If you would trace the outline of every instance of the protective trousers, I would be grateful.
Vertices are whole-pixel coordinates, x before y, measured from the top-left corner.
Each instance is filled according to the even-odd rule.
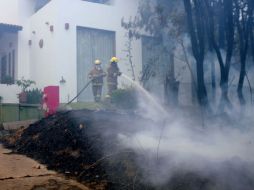
[[[113,91],[117,90],[117,84],[108,84],[108,95],[111,96]]]
[[[93,85],[92,88],[95,102],[97,102],[101,101],[102,89],[102,85]]]

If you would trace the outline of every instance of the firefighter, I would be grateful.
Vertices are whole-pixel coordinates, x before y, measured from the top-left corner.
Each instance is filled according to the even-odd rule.
[[[107,97],[111,97],[113,91],[117,89],[118,81],[117,83],[117,78],[122,74],[119,70],[117,63],[118,63],[118,58],[114,57],[112,57],[110,61],[110,65],[107,70],[107,80],[108,90]]]
[[[107,76],[106,75],[106,74],[103,70],[101,66],[101,61],[97,59],[94,63],[94,68],[90,71],[89,75],[89,79],[93,80],[92,81],[92,89],[94,97],[95,102],[99,102],[101,99],[102,91],[103,81],[103,77]]]

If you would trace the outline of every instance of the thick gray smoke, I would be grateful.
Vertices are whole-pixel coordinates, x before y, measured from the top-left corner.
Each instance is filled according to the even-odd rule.
[[[170,180],[174,180],[177,175],[183,176],[191,173],[206,179],[211,180],[210,189],[222,190],[227,189],[243,190],[248,189],[254,189],[254,133],[253,126],[254,120],[252,116],[253,109],[248,109],[241,113],[232,113],[228,115],[213,116],[203,119],[200,110],[193,110],[186,112],[177,110],[163,111],[163,108],[148,96],[143,91],[139,93],[139,115],[152,121],[150,126],[142,126],[142,130],[130,135],[119,134],[118,137],[123,146],[131,149],[141,156],[140,160],[138,164],[142,169],[142,171],[148,182],[157,185],[165,184]]]

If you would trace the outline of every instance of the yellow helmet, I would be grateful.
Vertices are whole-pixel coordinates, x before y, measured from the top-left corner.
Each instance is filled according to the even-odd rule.
[[[110,61],[112,64],[112,62],[116,62],[117,63],[119,61],[117,57],[112,57]]]
[[[98,59],[96,60],[95,60],[94,64],[96,65],[100,65],[101,63],[102,62]]]

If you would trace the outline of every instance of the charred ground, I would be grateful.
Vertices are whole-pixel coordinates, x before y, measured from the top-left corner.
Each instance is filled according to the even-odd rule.
[[[197,173],[180,169],[171,176],[166,184],[155,184],[151,182],[148,176],[155,171],[151,171],[147,163],[147,168],[143,168],[146,164],[139,165],[138,163],[146,163],[147,159],[141,147],[139,152],[123,147],[119,140],[119,134],[130,136],[136,132],[143,129],[152,130],[151,125],[152,120],[146,119],[133,113],[124,113],[112,111],[100,111],[81,110],[77,111],[65,111],[41,120],[27,128],[19,131],[4,139],[4,144],[18,153],[27,155],[46,165],[50,169],[56,170],[68,176],[77,179],[87,185],[92,189],[161,189],[184,190],[203,190],[218,189],[216,174],[210,174],[204,175]],[[250,173],[243,169],[243,173],[239,175],[247,186],[246,190],[254,186]],[[228,174],[227,180],[231,182],[230,173],[235,168],[228,165],[224,165]],[[220,189],[229,189],[232,187],[223,185]],[[158,163],[157,172],[162,166]]]

